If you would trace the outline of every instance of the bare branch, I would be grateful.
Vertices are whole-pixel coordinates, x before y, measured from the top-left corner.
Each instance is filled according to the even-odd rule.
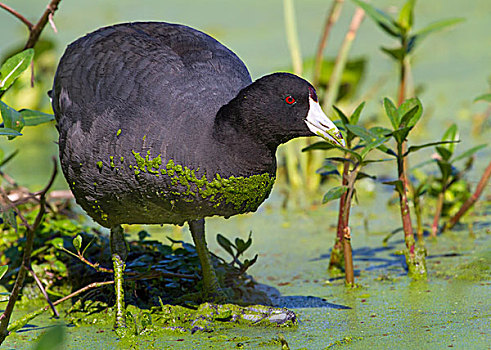
[[[24,23],[29,29],[30,30],[32,29],[33,25],[32,23],[19,13],[13,9],[6,5],[0,2],[0,7],[4,9],[12,14]]]
[[[24,48],[24,49],[33,48],[36,43],[39,39],[41,33],[48,22],[50,18],[56,11],[61,0],[51,0],[42,16],[38,21],[31,29],[29,38]]]
[[[55,316],[55,317],[59,317],[59,314],[54,305],[51,301],[41,281],[38,277],[37,275],[32,268],[29,271],[30,273],[33,277],[40,290],[51,308]]]

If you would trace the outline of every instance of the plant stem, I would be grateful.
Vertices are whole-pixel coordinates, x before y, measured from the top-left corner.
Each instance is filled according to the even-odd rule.
[[[27,273],[30,269],[31,257],[35,233],[40,225],[46,210],[46,193],[51,187],[57,174],[57,164],[55,158],[53,158],[54,165],[52,174],[48,184],[41,193],[40,198],[40,208],[33,225],[26,224],[26,239],[22,262],[5,310],[0,317],[0,343],[1,345],[9,333],[8,326],[14,307],[24,283],[25,277]],[[20,216],[23,222],[27,223],[21,214]],[[12,203],[7,202],[8,204],[12,205]]]
[[[354,167],[349,173],[348,182],[347,184],[348,188],[345,204],[343,212],[343,247],[345,266],[345,277],[347,285],[354,285],[354,274],[351,243],[351,238],[349,224],[349,219],[350,211],[352,200],[354,193],[354,187],[360,167],[360,163],[356,163]]]
[[[323,106],[322,106],[324,110],[328,110],[333,105],[337,98],[340,82],[347,60],[349,51],[364,17],[364,12],[361,8],[357,8],[354,14],[348,31],[345,36],[334,65],[324,97]]]
[[[41,33],[48,22],[53,15],[56,11],[61,0],[51,0],[49,4],[47,5],[46,9],[38,21],[30,30],[30,34],[27,42],[24,49],[33,48],[36,43],[39,39]]]
[[[284,8],[285,26],[287,39],[291,57],[293,68],[293,72],[297,75],[302,75],[302,60],[295,17],[295,12],[294,7],[293,0],[283,0]]]
[[[399,85],[398,92],[398,106],[399,106],[403,103],[405,99],[406,81],[406,62],[407,58],[406,57],[399,61],[400,67]]]
[[[343,244],[342,245],[345,229],[348,223],[345,223],[345,218],[349,218],[349,214],[345,214],[346,207],[345,203],[346,203],[348,193],[346,191],[341,197],[339,203],[338,221],[337,228],[337,232],[335,242],[331,252],[328,270],[332,271],[334,269],[341,269],[344,261]],[[344,160],[343,164],[342,185],[347,187],[348,183],[349,162]]]
[[[314,70],[312,83],[314,87],[317,87],[320,79],[323,57],[323,53],[327,44],[330,32],[332,27],[337,21],[339,17],[342,7],[344,0],[334,0],[332,3],[328,13],[321,38],[320,38],[316,54],[314,66]]]
[[[474,193],[467,200],[461,207],[457,213],[453,216],[445,226],[444,229],[449,229],[453,228],[460,219],[470,208],[477,200],[479,198],[491,176],[491,162],[490,162],[484,172],[478,184]]]
[[[23,16],[18,13],[14,10],[4,4],[0,3],[1,7],[5,9],[21,20],[24,23],[28,26],[29,30],[29,36],[27,41],[23,49],[33,48],[39,39],[42,32],[48,21],[52,21],[52,17],[56,11],[61,0],[51,0],[47,6],[46,9],[36,24],[34,25]],[[8,89],[0,92],[0,99],[8,90]],[[33,73],[31,77],[35,76]]]
[[[345,231],[343,237],[343,246],[345,261],[345,276],[346,284],[352,286],[354,285],[354,274],[352,254],[351,241],[350,228],[346,226]]]
[[[420,198],[413,192],[413,201],[415,213],[417,224],[417,232],[418,242],[423,242],[423,231],[422,218],[421,207]]]
[[[407,194],[407,183],[405,171],[405,163],[403,155],[404,154],[403,147],[404,143],[397,144],[397,156],[398,178],[403,188],[398,192],[400,200],[400,204],[401,216],[405,242],[407,249],[405,253],[409,276],[415,279],[425,278],[427,274],[425,260],[426,250],[422,247],[416,247],[411,220]]]
[[[436,238],[438,230],[438,225],[440,217],[444,202],[444,197],[446,189],[446,187],[444,186],[438,196],[437,204],[434,217],[433,222],[431,229],[431,237]]]
[[[55,317],[59,317],[59,314],[54,305],[51,301],[41,281],[38,277],[37,275],[32,268],[29,271],[30,273],[33,277],[39,289],[40,289],[48,304],[51,308]]]
[[[27,26],[30,31],[34,25],[22,15],[13,9],[6,5],[0,2],[0,7],[4,9],[12,14],[20,20]]]

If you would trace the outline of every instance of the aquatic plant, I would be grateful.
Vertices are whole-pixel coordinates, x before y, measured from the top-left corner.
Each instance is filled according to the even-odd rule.
[[[355,4],[363,9],[368,17],[369,17],[389,36],[397,39],[400,45],[394,48],[381,47],[382,51],[395,61],[397,62],[399,69],[399,84],[397,96],[398,106],[400,106],[406,98],[406,94],[410,71],[410,58],[412,54],[424,38],[431,34],[452,26],[463,21],[463,18],[454,18],[437,21],[423,28],[413,32],[414,14],[414,8],[417,0],[409,0],[405,2],[400,11],[397,19],[393,18],[385,12],[361,0],[352,0]],[[414,92],[409,94],[414,97]]]
[[[323,203],[339,199],[339,209],[336,239],[331,253],[329,267],[330,271],[345,269],[346,282],[349,286],[354,284],[354,278],[351,248],[351,231],[349,227],[349,219],[352,200],[356,192],[355,185],[359,179],[375,177],[361,171],[363,167],[371,163],[384,161],[387,159],[367,159],[368,154],[376,148],[380,148],[384,151],[388,150],[384,143],[390,139],[381,133],[377,134],[373,131],[369,130],[358,124],[361,113],[365,105],[364,101],[354,111],[349,118],[339,108],[333,106],[341,120],[337,123],[346,143],[346,148],[340,147],[328,142],[320,141],[304,149],[303,151],[340,149],[344,153],[343,157],[329,157],[325,159],[324,166],[317,171],[321,173],[333,173],[339,175],[335,163],[342,163],[341,186],[330,188],[323,198]]]
[[[445,201],[446,195],[452,193],[452,186],[457,188],[457,192],[462,187],[459,182],[471,167],[474,154],[486,146],[486,144],[478,145],[454,157],[455,147],[457,146],[453,143],[441,145],[435,147],[437,153],[434,158],[440,172],[440,175],[434,179],[434,183],[438,189],[437,202],[431,229],[431,236],[436,237],[438,231],[440,218]],[[458,129],[456,124],[452,124],[445,132],[441,140],[446,141],[458,142]],[[450,201],[454,207],[460,207],[464,201],[457,201],[455,195]],[[455,167],[455,162],[464,161],[465,165],[463,169],[459,169]]]
[[[1,187],[2,203],[0,207],[5,225],[11,225],[17,231],[17,217],[19,217],[26,230],[22,262],[17,277],[16,281],[10,294],[9,299],[4,311],[0,317],[0,345],[9,333],[8,326],[12,312],[28,272],[36,279],[35,274],[31,267],[31,255],[35,234],[41,223],[46,209],[46,194],[52,185],[57,173],[56,161],[54,169],[47,186],[36,195],[39,199],[40,207],[33,223],[29,223],[18,209],[9,199],[3,187]],[[0,68],[0,99],[26,69],[31,66],[34,55],[33,47],[38,41],[41,33],[48,22],[52,21],[52,17],[60,0],[51,0],[37,23],[33,24],[13,9],[1,3],[1,7],[11,13],[23,22],[29,28],[29,35],[23,51],[7,59]],[[48,114],[26,109],[18,111],[0,101],[0,110],[4,124],[0,129],[0,135],[7,136],[9,140],[21,135],[20,131],[26,126],[35,126],[53,120],[53,116]],[[3,165],[13,157],[11,156],[1,160]],[[47,296],[42,287],[38,284],[43,292]]]
[[[284,11],[286,35],[292,63],[292,72],[310,79],[318,92],[320,103],[329,115],[333,103],[343,98],[353,95],[359,85],[367,62],[363,59],[348,60],[348,55],[364,16],[363,10],[357,9],[354,14],[349,28],[338,51],[335,59],[325,59],[323,56],[332,26],[337,22],[344,0],[337,0],[333,2],[327,14],[324,26],[321,33],[315,57],[304,60],[302,58],[296,25],[294,5],[293,0],[284,0]],[[314,172],[321,166],[324,156],[323,152],[309,153],[301,155],[299,151],[312,143],[311,139],[300,139],[289,142],[280,149],[280,157],[284,160],[288,183],[295,190],[303,189],[312,192],[319,188],[321,177]]]

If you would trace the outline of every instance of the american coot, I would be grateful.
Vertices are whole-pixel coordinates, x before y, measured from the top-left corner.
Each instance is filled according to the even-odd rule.
[[[201,262],[205,296],[214,300],[224,297],[211,262],[204,235],[204,217],[216,215],[227,217],[255,211],[268,196],[275,179],[276,162],[275,153],[278,145],[296,137],[322,134],[338,144],[344,144],[341,135],[319,106],[315,90],[307,81],[289,73],[276,73],[265,76],[253,82],[243,62],[231,51],[210,36],[187,26],[160,22],[140,22],[120,24],[99,29],[69,45],[59,63],[54,82],[52,103],[59,132],[59,149],[62,169],[78,203],[97,223],[109,228],[116,289],[116,326],[124,326],[123,272],[127,249],[121,224],[188,224]]]

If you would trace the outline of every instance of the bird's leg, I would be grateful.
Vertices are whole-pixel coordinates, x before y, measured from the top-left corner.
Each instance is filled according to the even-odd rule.
[[[218,282],[215,270],[212,264],[211,257],[207,247],[205,236],[205,224],[204,219],[190,221],[188,222],[192,236],[200,262],[201,263],[204,289],[204,297],[213,301],[221,302],[226,300],[227,298],[220,286]]]
[[[118,225],[111,228],[110,233],[110,244],[114,273],[114,279],[116,303],[115,307],[116,311],[115,323],[114,328],[119,328],[126,327],[125,314],[124,291],[124,277],[125,263],[128,253],[128,248],[126,240],[125,240],[123,228],[119,225]]]

